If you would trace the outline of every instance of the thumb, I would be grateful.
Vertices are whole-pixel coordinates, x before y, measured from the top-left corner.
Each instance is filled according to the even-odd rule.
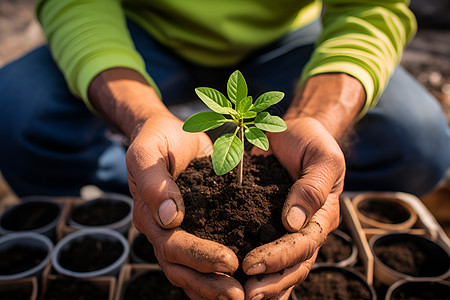
[[[184,217],[185,210],[182,197],[178,187],[168,171],[165,163],[160,159],[149,167],[144,169],[139,168],[134,164],[127,160],[129,184],[131,193],[134,199],[144,202],[148,207],[152,213],[154,220],[163,228],[170,229],[180,225]]]

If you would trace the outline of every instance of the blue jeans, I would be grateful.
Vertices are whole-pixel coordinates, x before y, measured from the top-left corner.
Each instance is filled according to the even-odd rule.
[[[78,195],[81,187],[88,184],[94,184],[107,191],[128,193],[128,186],[125,162],[125,149],[123,145],[109,138],[107,125],[88,111],[83,103],[69,92],[64,79],[54,62],[47,46],[43,46],[0,69],[0,170],[11,187],[19,196],[32,195]],[[430,191],[443,176],[450,165],[450,134],[445,118],[437,102],[409,75],[401,68],[397,68],[377,106],[370,110],[364,118],[355,125],[355,138],[349,149],[345,151],[348,168],[345,185],[346,190],[371,190],[402,191],[420,195]],[[280,90],[286,93],[285,100],[272,111],[282,116],[293,96],[294,88],[304,66],[313,50],[313,43],[320,31],[320,25],[316,23],[289,35],[277,42],[251,54],[240,64],[227,68],[210,68],[198,66],[185,61],[158,43],[137,26],[130,22],[129,28],[136,47],[149,67],[148,71],[160,88],[164,101],[168,106],[197,98],[193,92],[196,86],[208,86],[224,90],[226,81],[231,72],[238,69],[243,73],[249,86],[249,93],[254,96],[268,90]]]

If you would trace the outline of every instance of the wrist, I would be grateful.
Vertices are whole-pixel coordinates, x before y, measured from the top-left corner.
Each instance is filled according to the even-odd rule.
[[[156,92],[148,83],[143,76],[134,70],[123,68],[114,68],[102,72],[94,78],[89,87],[88,93],[90,102],[95,109],[110,122],[119,129],[129,138],[132,140],[136,133],[145,121],[155,116],[160,116],[166,114],[171,117],[173,116],[162,102]]]
[[[326,128],[335,139],[339,139],[350,125],[361,110],[365,102],[366,97],[364,89],[360,81],[355,78],[343,73],[334,73],[332,74],[322,74],[311,77],[306,81],[296,95],[284,117],[286,121],[294,119],[307,117],[316,119]]]

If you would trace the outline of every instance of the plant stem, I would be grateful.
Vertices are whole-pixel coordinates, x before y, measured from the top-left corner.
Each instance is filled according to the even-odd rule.
[[[243,166],[244,154],[238,165],[238,182],[239,186],[242,186],[243,174]],[[241,141],[244,148],[244,132],[243,119],[239,120],[239,121],[238,137]],[[245,148],[244,151],[245,153]]]

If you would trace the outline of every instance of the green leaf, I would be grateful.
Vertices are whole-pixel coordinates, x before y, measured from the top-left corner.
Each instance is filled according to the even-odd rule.
[[[247,127],[244,134],[246,139],[252,144],[263,150],[267,151],[269,147],[269,142],[265,134],[259,129],[255,127]]]
[[[227,107],[232,108],[232,105],[228,99],[220,92],[214,89],[206,87],[199,87],[201,88],[196,88],[195,91],[199,98],[212,110],[218,113],[223,114],[228,114],[228,111],[223,108]]]
[[[276,116],[272,116],[267,112],[262,112],[257,115],[254,121],[255,126],[260,129],[265,131],[272,132],[281,132],[285,130],[286,130],[287,126],[283,120],[280,117]]]
[[[245,119],[251,119],[256,117],[257,115],[257,113],[253,111],[248,111],[242,114],[241,115],[242,118]]]
[[[243,145],[240,139],[233,133],[223,135],[216,140],[213,146],[212,162],[214,170],[217,175],[222,175],[227,173],[236,167],[243,157],[244,150]]]
[[[228,120],[220,114],[215,112],[201,112],[196,114],[195,114],[188,118],[184,123],[182,127],[184,131],[191,132],[204,132],[218,127],[224,124]]]
[[[248,96],[238,102],[237,101],[236,107],[236,111],[240,114],[242,114],[248,111],[252,105],[252,97],[250,96]]]
[[[283,99],[285,93],[276,91],[270,91],[272,92],[267,92],[258,97],[253,106],[251,110],[256,112],[260,112],[275,104],[279,102]]]
[[[246,82],[241,72],[237,70],[231,74],[227,83],[227,93],[230,100],[232,103],[236,104],[242,99],[243,99],[248,96],[247,95],[248,91]]]

